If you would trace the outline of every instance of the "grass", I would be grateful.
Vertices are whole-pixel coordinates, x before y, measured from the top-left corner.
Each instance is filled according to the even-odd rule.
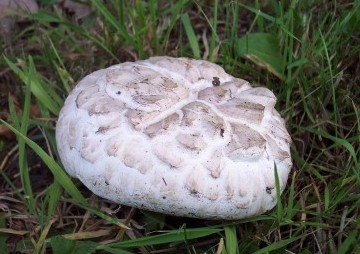
[[[117,1],[107,2],[92,0],[86,5],[92,12],[79,20],[70,10],[45,0],[40,2],[40,11],[32,14],[18,14],[27,20],[17,24],[10,33],[2,34],[0,65],[1,94],[0,113],[2,127],[7,126],[18,139],[8,138],[1,131],[0,154],[0,249],[5,252],[38,253],[235,253],[360,253],[360,53],[360,1],[332,1],[319,3],[315,1],[260,1],[239,3],[235,1]],[[233,222],[210,221],[172,217],[117,205],[92,195],[79,181],[70,178],[63,169],[58,159],[54,135],[54,126],[65,97],[80,78],[97,69],[120,62],[147,58],[154,55],[165,55],[203,58],[220,64],[232,75],[266,86],[278,96],[277,108],[285,119],[293,141],[291,149],[294,164],[287,186],[276,208],[264,215]]]

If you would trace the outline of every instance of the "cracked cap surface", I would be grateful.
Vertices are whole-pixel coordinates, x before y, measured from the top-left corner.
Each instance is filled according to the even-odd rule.
[[[252,87],[244,80],[229,75],[218,65],[205,61],[186,58],[154,57],[147,60],[119,64],[95,72],[82,79],[69,95],[60,114],[56,129],[56,137],[59,154],[66,171],[71,175],[78,178],[97,195],[121,204],[173,215],[211,219],[238,219],[260,214],[274,207],[276,203],[276,195],[274,173],[274,164],[276,164],[282,192],[285,186],[291,166],[290,145],[291,141],[283,120],[274,108],[276,98],[269,89],[262,87]]]

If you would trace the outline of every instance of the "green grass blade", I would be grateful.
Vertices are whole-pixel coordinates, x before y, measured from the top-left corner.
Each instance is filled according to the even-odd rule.
[[[274,164],[274,173],[275,183],[276,197],[277,201],[276,208],[277,220],[280,225],[282,220],[283,214],[283,206],[281,202],[281,189],[279,177],[277,167],[275,163]]]
[[[15,103],[12,97],[10,95],[8,98],[9,110],[9,111],[11,118],[12,122],[18,130],[19,128],[20,130],[20,122],[19,117],[16,112],[16,108]]]
[[[186,13],[181,16],[181,19],[186,32],[190,46],[193,52],[194,57],[196,58],[200,58],[200,50],[199,46],[195,33],[191,24],[190,17],[189,19],[188,13]]]
[[[351,245],[358,245],[358,252],[359,250],[359,242],[355,242],[357,241],[356,236],[359,234],[352,231],[353,232],[350,232],[348,236],[347,236],[345,240],[340,246],[337,252],[337,254],[355,253],[356,252],[352,252],[350,248],[351,248]]]
[[[160,48],[159,41],[159,36],[157,32],[158,20],[158,4],[157,0],[149,0],[148,3],[149,7],[150,17],[153,34],[153,43],[155,48],[155,52],[159,52],[159,46]]]
[[[332,105],[334,107],[333,111],[334,113],[334,117],[335,123],[339,123],[338,122],[338,113],[336,97],[335,89],[333,72],[330,58],[328,50],[327,43],[326,43],[323,35],[320,29],[319,30],[320,37],[324,48],[326,59],[328,66],[330,77],[331,88],[332,102],[333,102]],[[338,133],[337,124],[335,124],[336,135],[337,137]]]
[[[234,1],[236,2],[229,1],[228,6],[229,4],[229,8],[231,8],[231,16],[233,17],[231,23],[230,34],[230,44],[231,48],[234,46],[236,37],[238,32],[238,29],[239,25],[237,21],[238,21],[239,13],[239,5],[238,1]],[[231,3],[230,5],[230,2],[233,2]]]
[[[41,10],[40,10],[35,13],[29,14],[27,15],[29,19],[34,20],[36,20],[45,23],[61,23],[65,21],[57,15],[52,14],[48,12]]]
[[[259,0],[256,0],[255,3],[255,8],[258,10],[256,19],[258,30],[260,32],[264,32],[264,21],[262,17],[258,15],[258,14],[260,11],[260,5]]]
[[[24,140],[27,145],[40,157],[50,170],[54,176],[55,180],[63,187],[65,191],[71,195],[76,201],[76,204],[80,206],[94,214],[112,223],[121,227],[127,227],[117,219],[103,213],[91,207],[81,193],[76,187],[71,180],[59,165],[56,163],[54,159],[49,156],[43,149],[12,126],[0,118],[0,121],[2,123],[14,132],[19,138]]]
[[[206,20],[207,24],[209,27],[211,31],[210,45],[209,50],[209,61],[215,61],[216,54],[216,42],[220,40],[219,39],[216,29],[217,29],[218,13],[218,0],[215,0],[214,5],[213,19],[211,23],[211,21],[204,11],[202,6],[199,3],[195,2],[198,7],[200,10],[203,16]]]
[[[283,71],[284,67],[283,57],[281,55],[279,44],[279,42],[276,36],[268,33],[251,33],[253,34],[248,34],[237,40],[236,39],[235,51],[238,56],[246,58],[252,61],[259,66],[266,69],[270,72],[282,79],[284,79]]]
[[[104,4],[97,0],[91,0],[92,3],[105,19],[108,22],[112,25],[112,27],[116,29],[119,34],[126,42],[128,44],[135,47],[136,50],[138,50],[139,46],[126,30],[124,26],[126,24],[122,24],[116,20],[116,19],[105,6]]]
[[[32,72],[33,74],[31,75],[35,78],[34,79],[33,85],[36,85],[35,89],[31,90],[34,95],[36,96],[35,91],[39,91],[41,92],[36,92],[39,94],[38,99],[41,103],[43,107],[48,109],[51,112],[57,116],[63,104],[63,100],[54,89],[54,86],[49,83],[47,83],[43,76],[40,75],[36,70],[35,64],[32,57],[30,56],[29,55],[28,62],[29,62],[28,67],[28,73]],[[51,108],[49,108],[47,104],[43,104],[45,103],[49,103],[51,100],[52,104]]]
[[[52,250],[54,254],[86,254],[95,253],[96,249],[97,243],[89,241],[76,241],[65,239],[64,237],[60,236],[56,236],[51,238],[50,242]]]
[[[0,234],[0,249],[5,253],[10,253],[9,249],[8,251],[8,246],[7,242],[10,235],[6,234]],[[0,228],[4,228],[6,227],[6,223],[5,216],[4,216],[0,214]]]
[[[355,149],[354,148],[347,140],[336,137],[333,136],[325,132],[324,130],[320,129],[314,130],[316,129],[305,127],[306,130],[313,133],[329,139],[333,141],[336,145],[345,147],[348,151],[353,159],[355,166],[356,170],[354,172],[358,179],[360,184],[360,173],[359,163],[359,159],[356,155]]]
[[[32,215],[35,215],[36,210],[35,206],[35,202],[31,185],[30,177],[29,172],[29,168],[27,162],[25,147],[25,142],[21,139],[18,140],[19,150],[19,167],[21,180],[27,200],[29,210]],[[31,97],[31,81],[35,73],[29,72],[28,80],[27,84],[28,84],[27,88],[25,92],[25,98],[23,112],[21,120],[20,132],[26,137],[29,124],[30,109]]]
[[[2,123],[15,133],[18,137],[20,139],[24,140],[27,145],[38,155],[47,166],[50,170],[54,176],[55,180],[64,188],[66,192],[70,194],[78,203],[83,204],[87,204],[86,200],[81,193],[76,187],[60,166],[56,163],[54,159],[49,156],[42,148],[33,141],[28,138],[12,126],[0,118],[1,123]]]
[[[292,180],[289,189],[290,189],[289,193],[288,202],[286,210],[286,216],[287,220],[293,219],[292,218],[294,214],[294,208],[295,190],[295,178],[296,174],[294,173],[292,177]]]
[[[226,252],[230,254],[239,254],[239,250],[237,240],[236,226],[235,225],[225,226],[225,240]]]
[[[185,241],[185,234],[184,229],[178,229],[180,230],[175,230],[165,233],[153,236],[148,236],[132,240],[125,241],[121,242],[104,245],[105,246],[113,248],[123,248],[136,247],[161,244],[177,242],[181,242]],[[195,229],[186,229],[186,239],[189,240],[199,238],[218,233],[223,230],[219,229],[209,228],[197,228]],[[98,249],[102,249],[103,247],[99,245]]]
[[[177,1],[175,5],[171,8],[173,8],[173,13],[172,11],[170,22],[167,29],[165,34],[163,38],[162,49],[165,50],[167,49],[170,35],[175,25],[181,10],[188,1],[189,0],[179,0],[181,1]]]
[[[19,190],[16,186],[5,173],[1,167],[0,170],[0,175],[11,188],[14,193],[21,199],[21,201],[25,203],[26,201],[25,202],[25,197],[21,194]]]
[[[257,15],[259,15],[263,18],[269,21],[274,22],[277,20],[272,16],[267,14],[256,8],[251,7],[246,5],[242,3],[238,3],[239,5],[255,14],[260,13]]]
[[[96,209],[87,204],[80,204],[78,203],[76,204],[88,211],[111,223],[118,226],[122,228],[128,229],[130,227],[128,227],[118,219],[116,217],[112,216],[111,216]]]
[[[324,191],[324,207],[325,211],[329,209],[330,203],[330,191],[328,186],[326,184]]]
[[[293,59],[294,52],[293,54],[294,48],[294,38],[293,34],[294,26],[294,7],[295,1],[291,1],[291,5],[289,10],[288,13],[288,18],[285,25],[288,32],[289,33],[285,33],[285,44],[284,63],[285,61],[287,66],[286,89],[286,108],[290,108],[290,100],[292,93],[294,85],[293,72],[292,68],[290,67],[293,63],[294,59]]]
[[[70,75],[66,69],[66,68],[53,42],[49,36],[47,38],[48,42],[49,41],[51,48],[52,51],[56,57],[57,62],[60,64],[60,67],[56,65],[59,76],[65,89],[67,93],[70,93],[71,89],[71,88],[69,85],[68,80],[70,79]]]
[[[47,215],[48,219],[52,218],[55,213],[57,207],[61,194],[61,186],[58,182],[54,182],[49,186],[47,191],[46,192],[46,199],[45,199],[47,203]]]
[[[36,73],[32,57],[29,57],[29,69],[24,71],[17,67],[15,64],[5,57],[4,58],[6,62],[10,68],[24,83],[28,85],[34,95],[42,104],[54,114],[57,115],[60,110],[61,105],[58,102],[62,99],[53,91],[52,96],[50,96],[49,91],[52,90],[47,87],[46,90],[41,83],[37,74]],[[34,74],[29,84],[27,84],[28,75],[31,70]]]
[[[102,40],[92,35],[86,28],[79,26],[73,24],[69,22],[66,22],[66,25],[69,26],[70,29],[79,34],[83,36],[91,41],[95,43],[111,56],[114,59],[119,62],[120,62],[119,58],[110,50]]]
[[[212,25],[210,42],[209,55],[210,56],[209,60],[211,61],[215,61],[216,59],[216,43],[219,38],[217,34],[218,15],[218,12],[219,0],[214,0],[213,16],[213,20]]]
[[[303,237],[304,236],[299,236],[297,237],[293,237],[288,239],[282,240],[277,241],[279,242],[275,242],[259,250],[254,252],[253,254],[266,254],[270,252],[275,251],[276,251],[285,247],[291,243],[298,240],[299,239]],[[277,252],[273,252],[275,253]]]
[[[113,248],[112,248],[105,246],[103,246],[102,249],[103,250],[109,253],[116,254],[134,254],[134,252],[127,251],[122,249],[116,248],[117,249]]]
[[[118,61],[120,61],[119,60],[115,54],[110,50],[109,49],[102,40],[96,37],[90,33],[86,27],[80,26],[69,21],[67,21],[55,15],[50,14],[40,10],[39,12],[32,14],[31,19],[35,21],[38,21],[45,25],[49,30],[53,28],[53,24],[61,25],[67,27],[71,31],[75,33],[83,36],[87,39],[93,42],[101,48],[106,52],[114,59]]]

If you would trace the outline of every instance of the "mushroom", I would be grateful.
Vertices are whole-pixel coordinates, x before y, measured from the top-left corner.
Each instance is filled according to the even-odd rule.
[[[277,98],[269,89],[262,87],[253,87],[246,81],[229,75],[218,65],[205,61],[186,58],[175,58],[163,56],[135,62],[127,62],[96,71],[82,79],[69,95],[60,113],[56,128],[56,136],[58,151],[64,167],[70,175],[76,177],[97,195],[121,204],[172,215],[198,218],[230,220],[244,218],[263,213],[273,208],[277,201],[275,183],[275,164],[278,173],[281,193],[285,187],[291,166],[290,145],[291,139],[285,127],[284,121],[274,107]]]

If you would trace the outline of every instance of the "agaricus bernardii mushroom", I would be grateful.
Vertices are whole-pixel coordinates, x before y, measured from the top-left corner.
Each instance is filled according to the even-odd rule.
[[[291,141],[283,120],[274,108],[276,98],[269,89],[262,87],[253,87],[246,81],[229,75],[218,65],[205,61],[186,58],[154,57],[147,60],[119,64],[95,72],[82,79],[67,98],[60,114],[56,129],[56,137],[59,154],[66,171],[71,175],[78,178],[92,191],[97,195],[121,204],[172,215],[211,219],[240,219],[263,213],[276,205],[275,173],[275,164],[278,172],[281,192],[285,187],[291,166],[290,145]]]

